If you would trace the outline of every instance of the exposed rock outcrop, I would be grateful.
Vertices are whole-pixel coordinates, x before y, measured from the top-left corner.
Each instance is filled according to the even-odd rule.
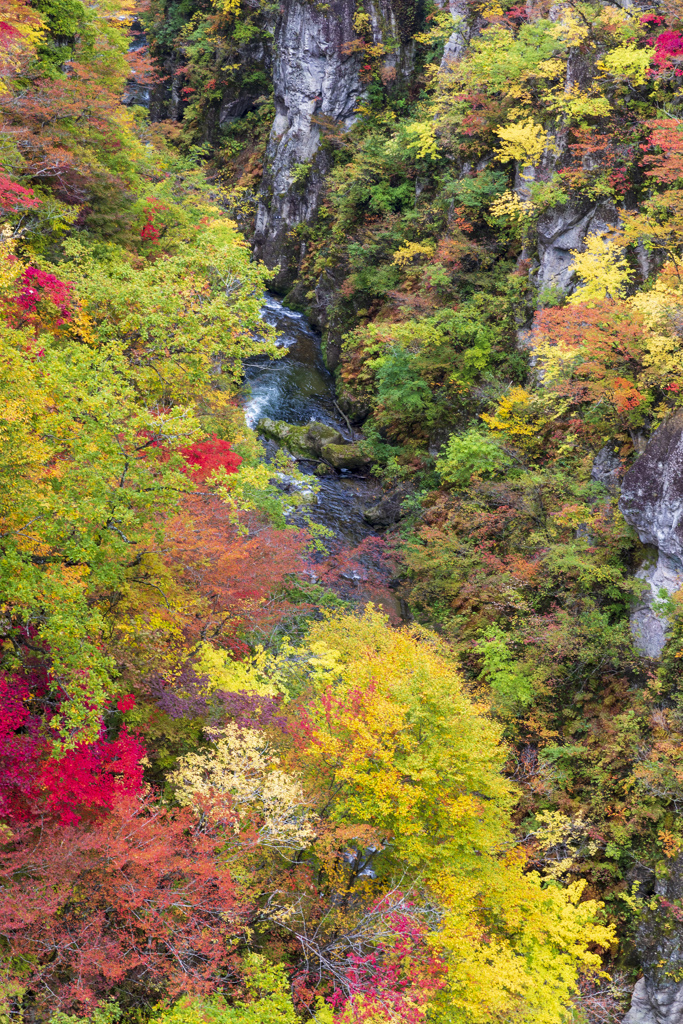
[[[583,249],[586,235],[607,232],[614,229],[618,221],[617,211],[608,202],[595,205],[585,205],[577,206],[570,204],[553,208],[539,218],[537,229],[537,245],[539,264],[536,280],[540,292],[553,292],[558,295],[570,293],[574,285],[574,258],[570,251]]]
[[[622,1024],[683,1024],[683,923],[679,918],[678,905],[683,897],[683,853],[667,861],[655,884],[655,893],[663,899],[656,909],[647,911],[638,931],[636,943],[645,975],[637,982],[633,992],[631,1007]]]
[[[255,247],[257,255],[270,266],[284,263],[275,285],[282,288],[293,281],[296,263],[296,241],[286,236],[297,223],[311,220],[317,211],[321,187],[330,163],[329,155],[320,151],[321,129],[314,119],[327,118],[348,128],[353,122],[355,109],[362,93],[359,55],[345,52],[356,36],[353,28],[354,0],[333,0],[326,12],[320,12],[307,2],[288,3],[284,8],[275,33],[276,56],[273,75],[276,114],[266,154],[266,168],[256,220]]]
[[[637,645],[648,657],[659,658],[666,639],[667,620],[660,604],[683,586],[683,410],[670,418],[655,432],[642,453],[624,477],[619,506],[626,520],[635,527],[642,543],[655,546],[658,550],[657,562],[640,570],[636,575],[649,584],[649,589],[632,614],[631,625]]]
[[[362,515],[367,523],[377,529],[389,527],[400,521],[404,514],[402,510],[402,504],[413,491],[408,485],[402,485],[393,489],[384,495],[377,504],[365,510]]]
[[[617,451],[613,445],[607,444],[599,451],[595,457],[591,471],[591,479],[602,484],[609,490],[613,490],[617,486],[622,466],[622,462]]]
[[[449,37],[445,44],[441,65],[441,69],[446,69],[448,65],[460,59],[467,47],[468,35],[466,20],[468,13],[467,0],[449,0],[448,7],[449,12],[455,20],[456,27]]]
[[[333,0],[322,8],[307,2],[290,1],[283,5],[275,31],[273,82],[276,114],[266,154],[266,164],[260,201],[256,217],[255,252],[270,267],[281,266],[273,286],[283,291],[293,283],[303,253],[300,241],[291,236],[292,229],[299,223],[312,221],[317,212],[325,177],[331,165],[331,153],[321,146],[323,124],[346,130],[354,123],[358,103],[365,90],[360,68],[366,59],[354,44],[358,37],[353,24],[354,0]],[[388,0],[377,0],[369,8],[374,44],[394,40],[384,64],[398,75],[404,74],[411,48],[401,45],[402,32]]]
[[[632,995],[631,1008],[624,1018],[623,1024],[683,1024],[683,985],[673,984],[667,984],[660,986],[650,983],[646,977],[642,977],[635,985]]]

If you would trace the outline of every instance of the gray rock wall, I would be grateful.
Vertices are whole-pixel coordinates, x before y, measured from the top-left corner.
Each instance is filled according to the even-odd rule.
[[[632,995],[631,1007],[622,1024],[683,1024],[683,923],[679,906],[683,897],[683,854],[666,861],[664,868],[660,870],[655,885],[655,893],[661,898],[659,906],[647,911],[638,929],[636,944],[645,975],[637,982]]]
[[[571,204],[554,208],[539,218],[537,229],[537,247],[539,266],[536,281],[540,292],[553,290],[558,293],[567,294],[573,290],[576,283],[574,279],[574,258],[571,254],[571,250],[583,251],[585,237],[590,234],[600,234],[614,229],[618,220],[617,212],[609,203],[577,205]]]
[[[366,89],[360,77],[363,54],[352,51],[351,45],[357,36],[353,26],[354,0],[332,0],[323,11],[306,1],[290,0],[283,7],[275,30],[274,95],[276,114],[266,154],[266,167],[256,219],[255,252],[271,268],[279,264],[281,269],[274,282],[274,288],[284,290],[293,283],[303,251],[300,243],[290,233],[297,224],[312,221],[317,212],[325,177],[331,165],[331,157],[321,146],[321,127],[315,118],[328,119],[331,124],[347,129],[354,123],[356,108]],[[367,9],[371,14],[374,43],[401,39],[401,31],[388,0],[376,0],[375,4]],[[410,65],[411,44],[400,46],[387,57],[386,64],[402,76]]]
[[[630,1010],[624,1018],[623,1024],[683,1024],[683,986],[676,984],[667,984],[660,986],[643,976],[636,984],[633,991]]]
[[[275,285],[283,286],[293,279],[291,264],[297,244],[287,235],[298,222],[311,220],[317,209],[322,181],[329,167],[329,158],[319,152],[321,133],[313,118],[322,115],[349,127],[363,89],[360,79],[360,60],[358,54],[345,54],[342,48],[355,38],[352,21],[354,10],[353,0],[333,0],[328,11],[322,13],[306,2],[292,2],[285,5],[275,33],[274,98],[276,114],[266,154],[266,170],[256,219],[255,252],[271,267],[286,262]],[[293,168],[309,163],[309,174],[296,181]]]
[[[619,506],[624,517],[637,531],[641,542],[657,549],[656,563],[641,569],[636,575],[647,582],[649,586],[642,601],[634,610],[631,620],[632,631],[637,645],[647,657],[660,658],[666,640],[667,616],[656,606],[683,586],[683,410],[670,418],[655,432],[642,453],[624,477]]]
[[[463,54],[467,46],[469,31],[466,21],[468,10],[467,0],[449,0],[448,5],[449,12],[455,20],[457,26],[445,44],[441,66],[442,70],[447,69],[448,65],[458,60]]]

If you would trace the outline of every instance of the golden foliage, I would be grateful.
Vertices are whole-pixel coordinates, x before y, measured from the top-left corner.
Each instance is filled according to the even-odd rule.
[[[534,164],[539,160],[547,146],[547,134],[544,128],[536,123],[530,117],[523,121],[514,122],[496,129],[495,133],[503,144],[495,151],[496,159],[502,162],[513,160],[518,161],[526,165]]]
[[[522,200],[518,193],[510,190],[508,190],[494,200],[489,209],[492,215],[496,217],[506,217],[514,221],[520,221],[529,216],[533,213],[533,202],[526,200]]]
[[[416,158],[428,158],[432,160],[438,159],[438,145],[435,126],[433,120],[428,122],[415,122],[407,126],[405,130],[409,138],[407,145],[408,150],[414,150]]]
[[[432,940],[448,960],[449,984],[430,1009],[430,1019],[449,1024],[481,1023],[514,1018],[540,1024],[560,1024],[576,984],[577,965],[589,972],[600,971],[600,958],[590,945],[609,946],[615,931],[595,922],[602,906],[593,900],[581,902],[583,882],[563,888],[524,870],[524,855],[510,851],[510,811],[516,795],[501,771],[505,753],[498,726],[464,692],[456,664],[434,635],[418,627],[390,631],[384,618],[370,607],[362,617],[339,614],[312,628],[311,639],[327,662],[315,685],[322,699],[322,712],[309,720],[310,740],[306,755],[308,783],[335,794],[333,815],[340,824],[371,826],[386,839],[385,872],[387,884],[395,872],[414,875],[442,907],[442,925]]]
[[[642,313],[648,329],[645,339],[647,352],[643,359],[644,365],[665,376],[669,376],[679,379],[683,373],[683,361],[681,354],[680,330],[683,325],[683,284],[676,264],[670,262],[664,265],[651,290],[639,292],[630,299],[631,305]]]
[[[602,60],[598,62],[598,67],[615,78],[627,79],[635,86],[641,86],[648,80],[650,71],[651,54],[647,49],[637,48],[635,43],[618,47],[608,52]]]
[[[601,235],[593,234],[586,237],[584,251],[573,250],[575,272],[582,282],[568,300],[570,305],[583,304],[591,306],[607,297],[614,299],[623,297],[634,273],[630,268],[618,245]]]
[[[411,264],[420,257],[424,257],[429,258],[433,256],[435,247],[433,243],[407,242],[395,251],[392,263],[394,265],[403,268]]]
[[[540,419],[534,397],[531,393],[519,386],[514,386],[501,398],[494,414],[482,414],[482,419],[491,430],[505,435],[514,444],[525,450],[532,450],[536,448]]]

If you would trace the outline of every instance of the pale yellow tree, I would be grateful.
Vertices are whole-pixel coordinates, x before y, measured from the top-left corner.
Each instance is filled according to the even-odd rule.
[[[644,365],[655,372],[679,378],[683,372],[683,359],[681,353],[681,332],[683,328],[683,282],[680,275],[680,268],[672,262],[664,265],[653,286],[649,291],[639,292],[630,300],[633,306],[643,314],[648,330],[646,340],[647,353],[644,358]]]
[[[235,834],[251,827],[257,828],[257,844],[275,849],[298,850],[308,847],[315,836],[315,817],[306,805],[301,784],[298,778],[280,768],[280,757],[267,736],[259,730],[239,727],[232,722],[214,734],[214,742],[210,748],[185,755],[169,778],[176,787],[176,798],[181,805],[196,807],[216,818],[222,818],[231,823]]]
[[[504,162],[511,160],[515,160],[525,165],[530,165],[535,163],[539,160],[547,146],[546,130],[529,118],[528,119],[507,124],[496,129],[496,134],[501,141],[500,147],[496,150],[495,155],[498,160]]]

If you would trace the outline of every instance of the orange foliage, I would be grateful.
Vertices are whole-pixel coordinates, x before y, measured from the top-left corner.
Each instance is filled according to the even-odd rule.
[[[676,120],[657,120],[647,123],[652,129],[650,140],[650,147],[657,147],[662,151],[658,153],[649,153],[643,157],[643,163],[649,167],[645,174],[663,184],[671,185],[683,179],[683,122]]]
[[[224,855],[225,833],[204,820],[200,828],[189,810],[171,811],[146,799],[125,797],[107,814],[79,826],[45,825],[42,829],[20,828],[0,852],[0,867],[4,881],[0,913],[0,935],[11,943],[15,966],[48,1008],[90,1003],[117,986],[154,996],[165,985],[171,994],[210,990],[217,969],[224,968],[245,913],[237,904],[235,889]]]
[[[248,536],[240,536],[230,520],[230,512],[216,497],[206,492],[184,496],[182,513],[167,523],[165,557],[168,564],[178,570],[185,585],[203,599],[203,612],[187,618],[186,629],[193,639],[218,641],[230,647],[230,637],[238,630],[271,628],[294,610],[282,589],[287,577],[303,576],[306,571],[306,546],[308,538],[305,531],[275,529],[252,520]],[[305,610],[298,604],[297,611]]]
[[[576,360],[572,370],[565,380],[553,386],[559,394],[569,395],[575,403],[609,401],[618,414],[623,414],[641,404],[646,397],[636,384],[645,352],[644,339],[646,328],[642,314],[630,304],[606,299],[591,307],[581,305],[543,309],[536,314],[534,331],[537,341],[545,344],[550,352],[556,345],[564,358]]]
[[[64,79],[36,81],[28,88],[12,95],[0,96],[0,115],[3,121],[3,130],[16,144],[25,162],[26,173],[33,179],[51,186],[60,198],[69,203],[82,203],[88,195],[87,181],[92,175],[92,163],[86,152],[89,142],[105,151],[114,152],[120,148],[120,100],[116,92],[106,89],[91,66],[73,63]]]

